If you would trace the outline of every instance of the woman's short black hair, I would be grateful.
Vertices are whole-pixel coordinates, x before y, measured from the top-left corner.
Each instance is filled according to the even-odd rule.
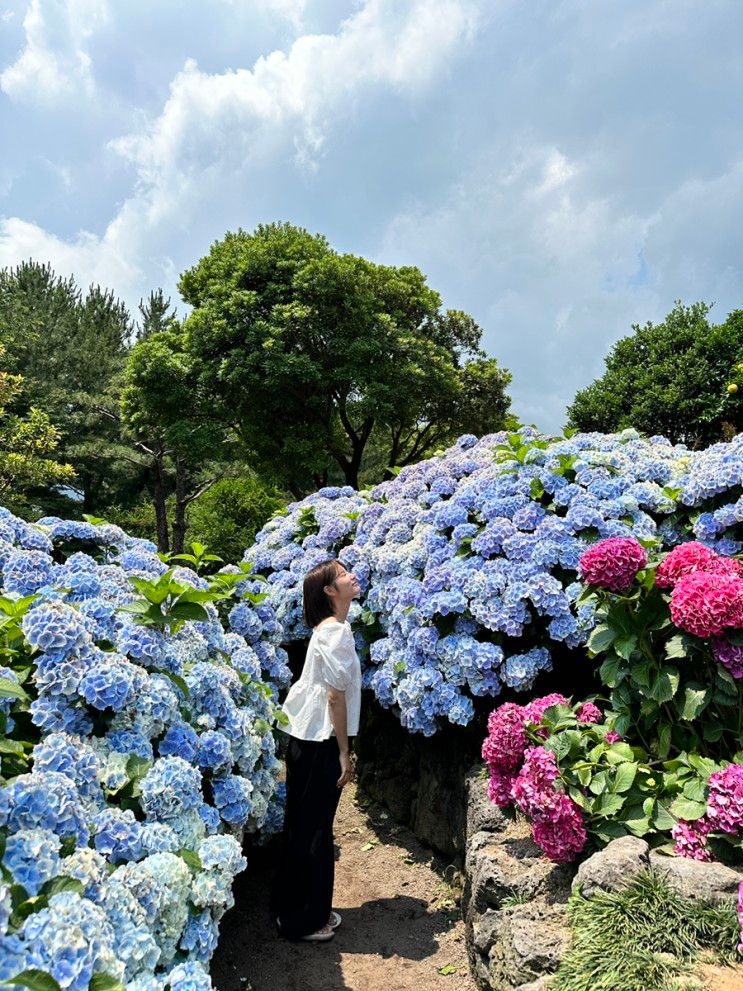
[[[324,589],[325,587],[333,584],[338,574],[339,562],[335,559],[327,559],[314,567],[305,575],[303,586],[303,614],[305,623],[309,628],[313,629],[324,619],[334,615],[334,611],[332,603]]]

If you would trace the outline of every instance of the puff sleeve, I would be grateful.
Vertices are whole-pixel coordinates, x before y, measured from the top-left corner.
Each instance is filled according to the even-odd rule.
[[[345,624],[335,623],[326,625],[318,642],[321,663],[320,668],[322,680],[330,687],[340,691],[346,691],[351,683],[353,676],[355,653],[355,647],[352,633],[349,626]]]

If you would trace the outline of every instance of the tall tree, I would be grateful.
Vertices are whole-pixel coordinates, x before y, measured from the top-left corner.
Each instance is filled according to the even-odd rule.
[[[179,327],[172,325],[172,329],[152,333],[133,347],[128,360],[121,406],[122,416],[140,464],[147,467],[156,519],[158,547],[162,551],[180,553],[183,549],[189,506],[227,473],[230,457],[230,439],[224,425],[215,420],[201,393],[192,356],[184,348],[184,339]],[[168,513],[169,503],[173,506],[171,519]]]
[[[505,390],[511,376],[480,350],[481,330],[470,316],[459,311],[442,310],[441,299],[417,268],[382,266],[352,255],[334,252],[325,238],[285,223],[260,226],[253,233],[230,233],[180,279],[180,292],[193,309],[185,324],[187,346],[198,367],[201,386],[216,414],[232,425],[259,470],[290,488],[297,495],[337,477],[356,487],[371,438],[386,467],[423,457],[457,432],[495,430],[502,426],[509,403]]]
[[[743,310],[732,311],[723,324],[715,325],[708,321],[709,305],[699,302],[686,307],[678,302],[662,323],[633,326],[634,333],[617,342],[606,359],[606,370],[602,377],[578,393],[568,411],[569,425],[581,430],[609,432],[631,426],[647,434],[663,434],[675,443],[682,442],[691,447],[701,447],[722,439],[728,433],[743,430],[740,405],[727,390],[731,368],[743,358]]]
[[[126,306],[111,292],[92,285],[84,296],[73,281],[56,276],[50,266],[30,261],[0,272],[0,337],[6,345],[8,371],[24,376],[23,402],[26,409],[34,407],[46,413],[59,432],[59,454],[74,465],[84,509],[91,512],[120,495],[121,488],[132,484],[114,450],[120,441],[116,426],[100,409],[115,404],[118,381],[124,366],[133,327]]]
[[[141,341],[152,334],[165,330],[173,329],[177,321],[176,309],[172,307],[170,298],[166,298],[162,289],[158,288],[157,290],[152,290],[147,300],[141,299],[138,308],[140,316],[136,329],[136,340]]]

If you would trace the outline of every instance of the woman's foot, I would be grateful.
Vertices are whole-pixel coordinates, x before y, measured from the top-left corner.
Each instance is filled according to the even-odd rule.
[[[328,941],[334,937],[334,929],[328,924],[315,932],[301,937],[302,940],[307,941]]]
[[[331,911],[328,921],[327,925],[331,927],[334,930],[338,928],[341,924],[342,918],[340,914],[334,911]]]

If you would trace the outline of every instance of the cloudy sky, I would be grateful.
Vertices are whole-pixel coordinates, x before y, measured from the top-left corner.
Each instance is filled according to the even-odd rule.
[[[283,219],[325,233],[336,248],[387,263],[419,265],[448,306],[469,311],[483,327],[485,349],[512,370],[515,413],[550,430],[559,428],[575,391],[600,374],[607,349],[635,323],[661,319],[676,299],[713,301],[716,319],[743,305],[743,4],[738,0],[76,0],[0,0],[0,268],[34,256],[85,285],[95,281],[113,289],[131,305],[159,285],[177,299],[177,277],[228,230]]]

